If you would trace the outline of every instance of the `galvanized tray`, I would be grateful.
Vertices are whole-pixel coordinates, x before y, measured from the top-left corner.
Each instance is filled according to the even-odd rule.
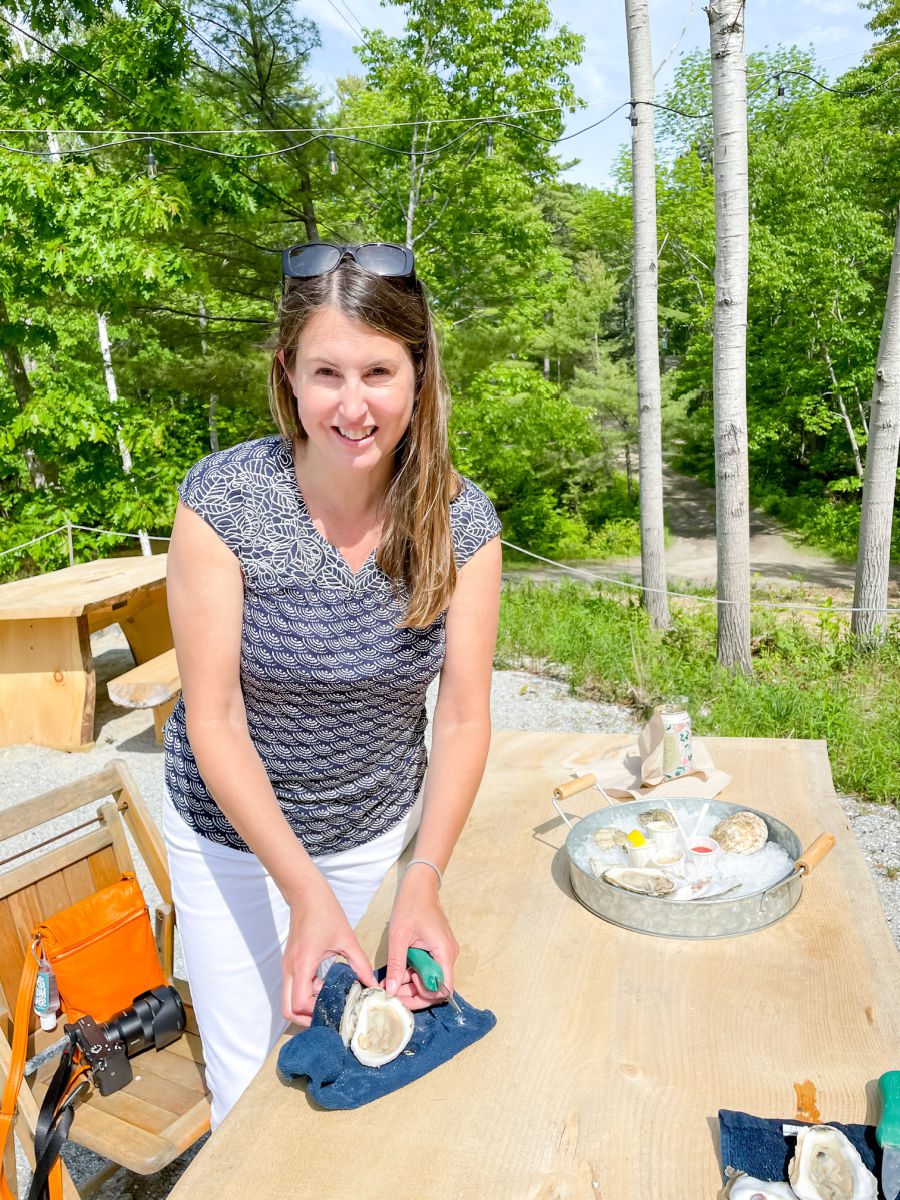
[[[800,899],[803,883],[800,874],[792,873],[754,893],[703,900],[678,901],[629,893],[595,877],[590,865],[590,858],[597,855],[593,835],[599,828],[618,824],[624,816],[638,828],[638,815],[654,805],[652,799],[618,804],[589,814],[573,825],[554,800],[555,807],[571,829],[565,844],[572,887],[578,899],[593,913],[621,927],[643,933],[672,938],[699,939],[733,937],[762,929],[787,916]],[[708,814],[719,819],[740,811],[752,811],[766,823],[770,839],[785,850],[793,862],[802,855],[802,844],[792,828],[761,810],[714,800],[709,802]],[[679,812],[692,804],[698,816],[706,800],[678,797]]]

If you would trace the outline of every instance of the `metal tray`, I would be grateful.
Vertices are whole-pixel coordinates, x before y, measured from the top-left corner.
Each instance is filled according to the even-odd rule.
[[[758,891],[737,897],[725,896],[708,900],[677,901],[628,893],[594,876],[589,860],[596,851],[593,835],[599,828],[617,824],[622,817],[631,818],[637,828],[639,814],[655,804],[651,799],[622,803],[593,812],[573,825],[554,802],[570,829],[565,845],[572,887],[578,899],[593,913],[621,927],[643,933],[672,938],[697,939],[734,937],[762,929],[787,916],[800,899],[803,883],[801,876],[794,872]],[[803,847],[798,837],[787,825],[763,811],[721,801],[709,801],[708,814],[720,819],[739,811],[752,811],[766,823],[770,840],[783,847],[793,862],[801,856]],[[697,815],[706,800],[678,797],[679,811],[692,804]]]

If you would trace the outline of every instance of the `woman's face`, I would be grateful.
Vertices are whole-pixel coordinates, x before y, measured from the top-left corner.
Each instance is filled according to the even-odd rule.
[[[345,315],[339,309],[328,307],[315,312],[302,331],[292,372],[288,372],[297,400],[299,417],[308,436],[305,451],[323,455],[330,465],[339,469],[368,472],[383,466],[388,476],[393,464],[393,452],[408,427],[412,413],[415,390],[415,371],[411,354],[404,343]]]

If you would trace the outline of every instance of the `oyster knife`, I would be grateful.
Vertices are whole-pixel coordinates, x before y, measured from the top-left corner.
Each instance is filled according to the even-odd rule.
[[[418,974],[425,987],[430,991],[439,993],[450,1003],[458,1014],[461,1010],[452,993],[444,983],[443,971],[439,963],[425,950],[417,947],[409,947],[407,953],[407,961],[410,968]]]
[[[896,1200],[900,1191],[900,1071],[891,1071],[883,1074],[878,1080],[878,1089],[882,1103],[882,1117],[876,1129],[876,1139],[882,1148],[881,1189],[885,1200]]]

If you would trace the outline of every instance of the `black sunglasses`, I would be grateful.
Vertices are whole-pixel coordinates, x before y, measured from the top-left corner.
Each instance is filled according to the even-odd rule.
[[[282,274],[284,279],[306,279],[330,273],[349,255],[363,270],[380,276],[401,278],[414,276],[414,258],[412,250],[398,244],[383,242],[376,242],[361,244],[336,244],[324,242],[309,242],[282,250]]]

